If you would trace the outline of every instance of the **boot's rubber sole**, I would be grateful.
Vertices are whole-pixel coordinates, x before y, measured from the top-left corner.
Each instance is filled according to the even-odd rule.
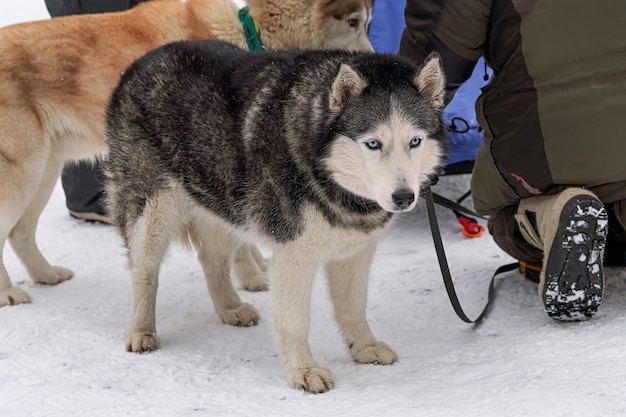
[[[549,253],[545,271],[545,284],[543,290],[543,303],[548,316],[556,320],[569,321],[579,321],[586,320],[593,316],[601,304],[603,293],[602,250],[604,250],[608,229],[608,215],[603,205],[597,198],[587,195],[579,195],[570,199],[563,207],[556,235]]]
[[[97,213],[93,212],[78,212],[70,210],[69,209],[69,213],[71,217],[89,222],[98,222],[106,224],[113,224],[110,218],[102,214]]]

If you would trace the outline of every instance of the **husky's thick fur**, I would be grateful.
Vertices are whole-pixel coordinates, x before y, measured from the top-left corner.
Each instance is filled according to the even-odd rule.
[[[258,314],[252,306],[242,303],[231,283],[228,265],[233,249],[243,241],[262,242],[274,253],[270,267],[273,326],[290,385],[321,393],[333,386],[332,374],[313,359],[308,344],[312,283],[317,268],[325,267],[338,325],[353,359],[363,363],[391,364],[397,359],[395,351],[373,337],[365,317],[369,267],[378,241],[394,214],[414,208],[421,188],[441,164],[445,149],[445,132],[440,115],[443,104],[444,82],[438,57],[431,57],[421,68],[397,56],[339,51],[320,51],[253,54],[216,41],[178,42],[155,50],[135,63],[123,76],[108,109],[107,130],[109,157],[106,163],[109,210],[125,241],[133,280],[134,310],[126,349],[137,352],[150,351],[157,347],[155,312],[158,270],[172,239],[190,240],[197,251],[217,314],[227,323],[245,325],[257,322]]]
[[[126,67],[153,48],[173,41],[185,39],[222,39],[246,48],[245,35],[234,4],[229,0],[170,0],[144,3],[127,12],[66,17],[10,26],[0,30],[0,254],[7,238],[35,283],[56,284],[72,277],[73,271],[60,266],[51,266],[38,249],[35,238],[38,219],[47,202],[65,161],[72,159],[93,158],[105,151],[104,129],[105,107],[112,91]],[[371,0],[248,0],[250,12],[261,32],[261,40],[267,48],[343,48],[359,50],[371,50],[366,31],[370,16]],[[264,273],[253,259],[259,255],[254,246],[244,246],[234,258],[243,286],[249,289],[259,289],[265,285]],[[29,295],[21,289],[13,286],[0,255],[0,306],[31,301]]]

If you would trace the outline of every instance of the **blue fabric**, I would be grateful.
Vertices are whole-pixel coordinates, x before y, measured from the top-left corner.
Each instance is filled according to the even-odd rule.
[[[492,72],[488,67],[485,71],[485,64],[482,58],[478,62],[471,77],[458,89],[452,100],[444,110],[443,115],[444,121],[450,130],[448,136],[450,151],[448,157],[447,164],[451,164],[463,161],[470,161],[475,159],[479,147],[482,141],[482,133],[479,129],[475,111],[475,102],[480,93],[480,89],[487,83],[484,79],[485,73],[490,77]]]
[[[404,14],[404,10],[406,2],[402,0],[374,0],[373,4],[372,17],[369,29],[369,38],[375,51],[386,53],[397,53],[399,49],[400,39],[405,26]]]
[[[475,113],[475,102],[480,92],[480,88],[487,83],[484,79],[485,67],[482,57],[478,62],[470,79],[459,88],[453,99],[444,110],[443,117],[446,124],[451,129],[449,135],[450,152],[448,158],[447,165],[459,162],[474,160],[482,139],[482,134],[479,129]],[[373,15],[369,30],[369,37],[375,51],[386,53],[398,53],[402,33],[405,27],[404,10],[406,2],[402,0],[374,0],[373,7]],[[487,68],[487,75],[491,76],[491,70]]]

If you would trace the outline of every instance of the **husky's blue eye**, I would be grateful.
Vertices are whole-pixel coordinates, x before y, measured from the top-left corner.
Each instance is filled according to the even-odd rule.
[[[415,148],[415,147],[419,146],[422,140],[420,137],[413,137],[410,142],[410,146],[411,148]]]
[[[374,139],[365,142],[365,144],[368,148],[372,150],[376,150],[381,148],[381,145],[379,141]]]

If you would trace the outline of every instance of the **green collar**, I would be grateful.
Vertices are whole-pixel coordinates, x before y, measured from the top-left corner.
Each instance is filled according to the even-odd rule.
[[[239,19],[242,23],[248,46],[250,51],[262,51],[264,48],[262,42],[260,38],[260,33],[252,17],[249,12],[249,7],[245,6],[238,11],[238,15]]]

